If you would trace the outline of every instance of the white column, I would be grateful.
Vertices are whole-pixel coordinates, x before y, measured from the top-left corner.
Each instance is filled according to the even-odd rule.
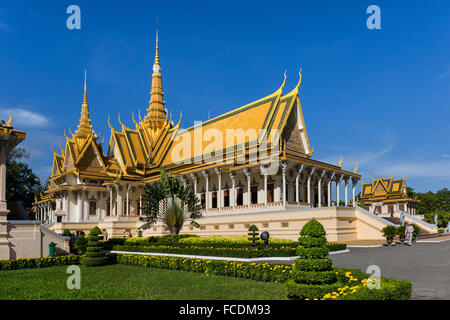
[[[264,204],[267,208],[268,201],[267,194],[267,168],[262,165],[260,167],[261,175],[263,175],[264,179]]]
[[[221,172],[220,168],[215,168],[215,171],[218,177],[218,186],[217,203],[217,208],[222,208],[223,206],[222,194],[222,190],[221,185],[222,187],[221,176]]]
[[[143,187],[141,186],[139,186],[139,207],[140,209],[138,213],[140,215],[142,215],[142,191]]]
[[[300,197],[299,182],[301,173],[304,167],[304,166],[302,163],[299,168],[298,166],[296,177],[295,183],[296,191],[296,202],[299,203],[300,201]]]
[[[131,187],[131,184],[127,184],[126,187],[126,215],[129,216],[129,191]]]
[[[345,183],[344,194],[345,192],[345,206],[348,206],[348,185],[349,179],[347,176],[344,181]]]
[[[110,196],[109,200],[110,206],[109,204],[110,210],[110,216],[113,216],[114,215],[113,200],[113,186],[109,185],[107,187],[109,191]]]
[[[319,175],[318,186],[318,207],[321,207],[322,205],[322,180],[325,173],[325,171],[323,168]]]
[[[83,200],[84,206],[83,214],[83,218],[82,221],[86,221],[89,220],[90,216],[90,209],[88,197],[88,191],[86,190],[85,189],[84,194],[85,196]]]
[[[246,177],[247,181],[247,203],[249,209],[251,205],[251,176],[250,172],[248,168],[244,168],[243,171]]]
[[[210,209],[210,200],[209,183],[209,173],[205,170],[203,170],[202,173],[205,179],[205,197],[206,209]]]
[[[77,216],[76,220],[77,222],[81,222],[82,221],[83,211],[82,193],[82,190],[80,190],[76,193],[77,199]]]
[[[313,205],[311,199],[311,179],[313,174],[315,170],[315,167],[312,167],[310,170],[310,171],[307,178],[307,194],[308,200],[307,198],[308,203],[310,206],[311,208]]]
[[[197,176],[193,173],[191,173],[191,177],[194,182],[194,193],[197,197],[197,186],[198,180]]]
[[[339,206],[340,196],[340,184],[342,180],[342,173],[341,175],[338,179],[337,177],[336,184],[336,204],[337,208]]]
[[[233,172],[231,172],[229,173],[232,184],[231,193],[231,197],[230,206],[233,207],[236,205],[236,201],[235,184],[235,173]]]
[[[123,198],[121,192],[121,188],[120,184],[115,184],[116,188],[116,193],[117,211],[117,216],[122,216],[123,214]]]
[[[352,179],[352,193],[353,207],[356,207],[356,204],[355,189],[358,182],[358,179]]]
[[[69,203],[70,191],[67,191],[63,193],[63,210],[65,214],[63,221],[71,221],[69,209]]]
[[[328,182],[328,189],[327,187],[328,195],[328,204],[327,204],[329,208],[331,205],[331,191],[332,181],[335,175],[335,171],[334,173],[333,171],[329,177]]]
[[[283,185],[282,192],[283,192],[282,197],[283,205],[285,208],[286,204],[286,177],[287,165],[285,162],[281,162],[282,176],[282,181]]]
[[[0,146],[0,211],[2,211],[3,215],[6,216],[7,212],[4,214],[5,211],[7,211],[6,194],[6,168],[7,152],[8,152],[6,142],[5,144],[1,143]],[[2,221],[7,219],[5,218],[6,219],[2,219]]]

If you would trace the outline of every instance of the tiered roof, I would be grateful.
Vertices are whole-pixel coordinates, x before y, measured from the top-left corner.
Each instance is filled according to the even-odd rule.
[[[370,183],[366,183],[362,184],[361,191],[361,198],[365,203],[380,202],[387,202],[410,201],[418,201],[408,197],[406,186],[406,178],[398,179],[393,179],[393,177],[387,178],[379,178],[374,180]]]
[[[112,182],[123,181],[130,183],[140,183],[158,179],[162,167],[177,174],[181,174],[219,166],[231,170],[238,164],[238,153],[243,152],[247,159],[257,159],[257,164],[270,161],[276,151],[280,159],[289,159],[300,160],[360,178],[360,175],[341,170],[340,166],[334,166],[310,159],[313,153],[310,147],[298,94],[302,76],[300,71],[300,78],[294,89],[283,96],[283,91],[286,81],[286,73],[283,82],[279,89],[267,96],[202,123],[186,129],[180,130],[181,115],[179,122],[175,125],[165,106],[163,98],[161,69],[157,37],[149,105],[146,116],[142,119],[140,114],[137,122],[132,114],[135,129],[129,128],[123,124],[119,115],[120,131],[113,128],[108,117],[111,134],[107,153],[103,155],[102,144],[97,142],[97,136],[94,132],[89,115],[85,73],[84,92],[80,122],[76,133],[66,137],[66,146],[60,153],[54,152],[53,166],[49,192],[63,188],[64,177],[70,174],[83,178],[102,180],[104,185]],[[208,142],[204,136],[202,148],[195,148],[194,143],[198,142],[195,135],[201,125],[203,133],[211,128],[223,138],[222,142],[212,137]],[[227,139],[227,130],[234,130],[238,137],[234,139]],[[273,129],[276,135],[270,134]],[[189,145],[183,145],[187,140]],[[238,138],[244,136],[243,141]]]

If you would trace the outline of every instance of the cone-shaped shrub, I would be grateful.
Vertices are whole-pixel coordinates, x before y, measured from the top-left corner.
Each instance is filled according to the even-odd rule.
[[[81,259],[81,264],[87,266],[99,266],[106,265],[108,260],[105,253],[102,252],[103,248],[103,243],[99,242],[101,237],[98,235],[102,234],[101,230],[97,226],[90,230],[88,238],[88,244],[87,249],[85,254],[86,256]]]
[[[310,298],[308,299],[320,298],[325,294],[336,287],[337,278],[332,266],[332,260],[327,258],[329,251],[326,246],[327,241],[326,236],[326,232],[321,223],[313,219],[304,225],[300,233],[299,244],[301,246],[297,248],[297,254],[300,258],[295,260],[295,265],[292,272],[292,279],[286,282],[286,286],[288,297],[292,299],[301,299]]]
[[[258,233],[259,229],[254,225],[251,225],[248,230],[248,235],[251,236],[247,239],[251,242],[252,247],[253,245],[254,247],[259,240],[258,235],[260,234]]]

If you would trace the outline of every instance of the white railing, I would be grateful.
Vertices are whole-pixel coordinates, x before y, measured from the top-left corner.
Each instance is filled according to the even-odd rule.
[[[138,215],[127,215],[129,216],[124,215],[120,215],[118,216],[108,216],[104,217],[103,221],[135,221],[139,220],[140,216]]]
[[[226,214],[243,213],[251,211],[261,211],[261,212],[274,210],[275,209],[283,210],[284,209],[304,208],[308,208],[311,206],[307,203],[299,202],[300,203],[294,202],[287,202],[284,206],[283,202],[270,202],[266,204],[262,203],[247,205],[241,205],[226,207],[218,208],[202,209],[201,213],[206,216],[211,215],[222,214]]]

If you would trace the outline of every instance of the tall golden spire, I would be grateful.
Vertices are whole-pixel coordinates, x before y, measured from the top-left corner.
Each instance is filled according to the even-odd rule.
[[[84,89],[84,93],[82,105],[81,115],[80,120],[77,131],[76,130],[75,136],[79,138],[85,138],[91,135],[93,132],[91,124],[91,121],[89,117],[89,110],[87,96],[87,85],[86,87],[87,79],[86,71],[85,69]]]
[[[162,84],[161,67],[159,59],[158,32],[156,29],[156,44],[155,59],[153,67],[151,95],[148,108],[146,117],[144,119],[144,123],[148,125],[153,129],[161,129],[167,120],[167,111],[164,107],[165,101],[164,103],[163,97]]]

